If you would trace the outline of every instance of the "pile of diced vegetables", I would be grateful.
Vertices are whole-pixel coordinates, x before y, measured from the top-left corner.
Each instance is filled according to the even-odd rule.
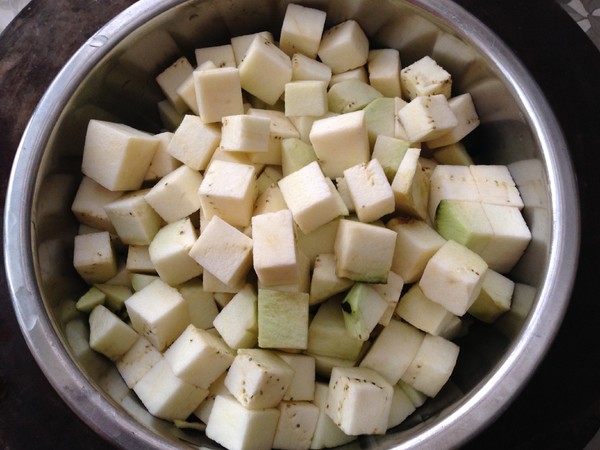
[[[196,49],[196,66],[183,56],[155,77],[166,98],[158,106],[165,132],[152,134],[121,124],[91,119],[87,130],[82,163],[83,178],[71,208],[81,225],[74,243],[74,266],[90,288],[77,300],[76,309],[89,315],[89,346],[112,361],[125,382],[151,414],[182,426],[204,428],[207,436],[227,448],[319,449],[348,443],[363,434],[381,434],[400,423],[446,384],[456,363],[460,348],[452,340],[461,334],[466,316],[490,323],[510,308],[514,284],[507,276],[527,247],[532,236],[523,218],[521,197],[506,166],[474,164],[461,140],[480,124],[470,93],[453,94],[451,75],[428,55],[404,67],[397,49],[374,49],[356,20],[349,20],[326,29],[325,12],[291,3],[286,11],[278,43],[269,32],[234,37],[225,45]]]

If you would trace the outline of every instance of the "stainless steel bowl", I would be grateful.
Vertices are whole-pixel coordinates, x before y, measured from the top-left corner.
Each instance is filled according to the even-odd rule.
[[[229,37],[267,29],[277,35],[287,2],[268,0],[141,0],[103,27],[72,58],[47,91],[31,119],[18,150],[7,195],[4,236],[7,273],[15,310],[27,343],[46,376],[71,408],[92,428],[115,444],[128,448],[216,447],[201,434],[179,431],[166,422],[152,418],[125,388],[116,371],[99,356],[86,352],[76,337],[85,321],[73,322],[73,296],[82,286],[71,266],[73,238],[77,228],[69,209],[80,176],[79,167],[86,125],[90,118],[117,120],[149,131],[158,132],[160,124],[155,102],[162,98],[153,77],[181,54],[191,56],[194,48],[226,42]],[[450,0],[316,0],[300,2],[327,11],[329,24],[352,18],[359,21],[375,45],[399,48],[404,66],[428,53],[453,73],[455,92],[471,92],[483,124],[468,140],[477,162],[507,164],[521,189],[526,205],[523,212],[534,237],[522,261],[511,275],[517,283],[512,311],[491,327],[474,324],[469,335],[460,342],[462,349],[456,370],[444,390],[404,424],[383,436],[365,437],[348,448],[448,448],[463,443],[497,417],[529,379],[554,338],[567,305],[576,269],[579,241],[579,212],[573,173],[560,127],[538,87],[509,49],[482,24]]]

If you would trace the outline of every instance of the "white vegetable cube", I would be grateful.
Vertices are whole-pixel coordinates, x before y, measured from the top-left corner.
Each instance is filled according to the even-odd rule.
[[[363,222],[373,222],[390,213],[394,212],[395,208],[394,194],[381,165],[377,159],[373,159],[366,163],[360,164],[344,170],[344,178],[346,182],[359,220]]]
[[[240,74],[242,88],[259,99],[270,105],[274,105],[284,92],[286,82],[291,81],[292,73],[291,58],[268,39],[258,34],[253,40],[244,57],[238,66]]]
[[[190,324],[164,353],[164,358],[169,364],[174,374],[183,380],[195,386],[207,389],[215,380],[227,370],[233,361],[235,355],[220,337],[215,336],[208,331],[197,328]]]
[[[415,327],[425,332],[436,335],[440,335],[446,330],[453,320],[455,316],[441,305],[427,298],[420,288],[418,284],[414,284],[401,298],[396,309],[396,314],[401,318]]]
[[[205,290],[201,280],[197,279],[193,279],[177,287],[182,296],[185,300],[187,304],[191,323],[198,328],[206,329],[213,328],[213,321],[219,312],[215,299],[214,293]]]
[[[327,182],[319,164],[315,161],[279,180],[278,185],[295,221],[304,233],[309,233],[339,216],[347,214],[345,207],[335,188]]]
[[[194,78],[193,73],[186,78],[176,90],[176,94],[180,97],[187,106],[192,113],[197,116],[199,114],[196,96]],[[186,110],[182,115],[179,124],[183,121],[183,119],[190,111]]]
[[[311,80],[317,80],[326,82],[328,86],[332,75],[331,68],[325,64],[301,53],[294,53],[291,58],[292,66],[292,81]]]
[[[138,339],[138,334],[115,314],[103,305],[98,305],[92,311],[89,316],[90,332],[89,342],[91,348],[114,361],[118,359],[130,349]]]
[[[321,41],[318,52],[319,59],[332,68],[332,73],[336,74],[348,71],[359,67],[365,65],[368,59],[369,47],[369,43],[368,38],[358,23],[354,20],[350,19],[332,27],[324,32]]]
[[[196,65],[199,66],[208,61],[211,61],[218,68],[230,67],[234,68],[237,67],[233,50],[233,46],[229,44],[198,48],[195,49]]]
[[[321,304],[316,313],[309,326],[308,343],[307,354],[331,357],[347,360],[357,360],[363,346],[363,341],[350,335],[346,328],[340,301],[335,297]]]
[[[212,123],[221,121],[222,117],[240,114],[244,112],[240,77],[238,68],[232,67],[219,67],[215,69],[201,70],[195,71],[193,75],[194,79],[196,99],[199,115],[203,122],[208,123]]]
[[[370,50],[368,58],[368,63],[369,83],[386,97],[401,97],[400,73],[401,69],[401,63],[399,51],[395,49],[387,48],[383,49]]]
[[[471,96],[468,92],[449,99],[447,103],[459,122],[452,130],[436,139],[428,141],[428,148],[437,148],[457,143],[479,126],[480,121]]]
[[[237,36],[231,37],[231,44],[237,66],[239,66],[242,61],[245,57],[247,52],[255,38],[259,36],[272,43],[274,43],[274,39],[272,33],[268,31],[263,31],[261,32],[248,34]]]
[[[333,421],[326,413],[326,409],[328,392],[328,385],[322,382],[315,383],[315,396],[314,403],[319,409],[319,416],[310,449],[314,449],[331,448],[351,442],[357,437],[345,434]]]
[[[489,269],[485,274],[480,293],[475,301],[468,311],[469,314],[482,321],[488,323],[492,323],[502,314],[510,310],[515,283],[507,277],[493,270]]]
[[[394,319],[393,319],[380,333],[360,363],[360,367],[368,367],[382,375],[390,384],[395,385],[400,379],[411,363],[417,352],[424,338],[425,334],[410,324]]]
[[[428,220],[428,206],[430,186],[429,178],[424,173],[420,161],[420,149],[416,148],[408,148],[400,164],[391,184],[391,188],[394,194],[395,204],[395,208],[400,211],[423,220]]]
[[[404,287],[404,281],[402,277],[391,270],[389,271],[387,282],[382,284],[375,284],[372,286],[377,292],[387,303],[387,308],[378,323],[386,327],[391,320],[394,313],[401,294]]]
[[[160,179],[180,166],[182,163],[168,153],[168,146],[173,136],[173,132],[162,132],[154,136],[159,140],[159,144],[145,176],[145,181],[155,181]]]
[[[316,256],[311,280],[310,295],[310,305],[321,303],[336,294],[346,291],[353,285],[354,281],[347,278],[338,277],[336,273],[336,262],[334,253],[324,253]]]
[[[146,202],[168,223],[180,220],[190,215],[199,210],[200,206],[200,199],[198,195],[198,190],[203,179],[202,175],[197,171],[185,165],[183,165],[165,176],[155,184],[145,196]]]
[[[126,269],[133,273],[137,273],[155,275],[156,271],[150,257],[148,247],[150,246],[141,246],[129,245],[127,251]]]
[[[334,179],[342,176],[345,169],[369,161],[370,157],[370,148],[364,110],[324,118],[314,121],[309,137],[324,173],[330,178]]]
[[[161,352],[167,348],[181,333],[189,324],[189,315],[185,301],[178,291],[161,280],[157,279],[127,299],[125,304],[132,326],[140,335],[144,336]]]
[[[111,241],[110,234],[106,231],[74,236],[74,248],[73,263],[76,270],[79,274],[88,284],[101,283],[105,282],[113,277],[117,274],[117,257]]]
[[[214,124],[204,123],[200,117],[194,115],[188,114],[184,118],[179,127],[176,129],[168,147],[168,151],[172,156],[191,168],[198,171],[206,169],[209,162],[221,139],[221,133],[220,128]]]
[[[193,259],[189,256],[189,252],[198,238],[198,234],[189,218],[185,218],[178,221],[168,224],[159,230],[149,246],[149,254],[155,269],[163,281],[172,286],[176,286],[202,274],[202,267]]]
[[[396,232],[380,226],[342,219],[339,224],[335,244],[334,243],[337,265],[337,275],[357,281],[372,283],[386,283],[392,263],[396,239]]]
[[[215,318],[213,322],[214,326],[224,340],[230,348],[235,349],[256,347],[258,336],[257,294],[251,285],[246,285],[243,289],[236,293],[232,299],[226,304]]]
[[[429,218],[433,221],[435,220],[436,211],[440,201],[444,199],[475,201],[480,201],[480,195],[477,185],[469,167],[465,166],[439,164],[434,170],[430,178],[430,191],[428,205]]]
[[[404,374],[402,380],[414,388],[430,397],[435,397],[448,380],[456,364],[460,348],[456,344],[439,336],[426,334],[420,347],[412,362]]]
[[[168,420],[185,420],[208,395],[208,390],[195,386],[182,380],[173,373],[167,361],[163,358],[152,367],[138,382],[133,389],[149,412],[156,417]]]
[[[314,80],[304,80],[300,81],[292,81],[285,84],[285,116],[322,116],[328,112],[327,85],[326,81]]]
[[[364,367],[354,367],[352,368],[333,368],[330,380],[326,411],[329,416],[348,435],[374,434],[384,434],[387,429],[393,394],[393,387],[380,375],[371,369]]]
[[[115,191],[135,190],[140,189],[159,142],[154,136],[126,125],[92,119],[88,125],[83,152],[82,169],[83,174],[93,179],[107,189]]]
[[[524,205],[523,201],[510,172],[507,166],[501,165],[471,165],[469,168],[478,190],[480,201],[484,203],[494,204],[504,206],[513,206],[522,209]]]
[[[261,284],[265,286],[269,286],[298,283],[298,259],[294,231],[294,224],[291,212],[285,208],[281,211],[253,216],[252,221],[253,259],[254,268]]]
[[[259,449],[272,448],[273,441],[279,418],[279,410],[275,408],[252,410],[246,408],[230,395],[217,395],[206,426],[206,436],[230,450]]]
[[[271,120],[266,117],[255,116],[243,114],[222,117],[222,135],[219,147],[221,150],[239,152],[267,152],[269,147],[270,130]]]
[[[244,227],[250,225],[254,202],[257,196],[255,168],[250,165],[218,160],[213,162],[204,174],[204,178],[199,188],[199,193],[202,210],[207,221],[216,216],[234,226]]]
[[[182,113],[186,112],[188,108],[186,104],[183,100],[177,93],[177,88],[193,73],[193,68],[189,61],[185,57],[181,57],[156,77],[156,81],[167,99],[173,106],[177,112]]]
[[[415,411],[416,407],[408,396],[400,386],[396,384],[393,387],[394,391],[388,424],[388,428],[393,428],[401,423]]]
[[[239,349],[224,381],[225,385],[236,399],[248,409],[254,410],[274,407],[278,405],[292,381],[294,374],[294,370],[273,351],[261,349]]]
[[[315,369],[316,365],[314,357],[309,355],[281,352],[277,355],[281,358],[293,368],[294,372],[294,376],[291,383],[284,396],[283,400],[296,401],[311,401],[314,399],[315,383]]]
[[[424,57],[401,70],[401,80],[403,93],[409,100],[419,96],[436,95],[443,95],[447,98],[450,98],[452,86],[452,80],[451,75],[434,60],[429,55]]]
[[[189,254],[194,259],[221,282],[227,285],[236,285],[245,278],[252,265],[252,256],[253,240],[246,235],[217,216],[214,216],[200,235]]]
[[[482,258],[486,261],[491,269],[501,273],[507,273],[514,267],[525,251],[529,244],[532,238],[531,232],[528,227],[519,208],[512,206],[505,206],[483,203],[482,205],[486,215],[492,227],[494,236],[486,247],[480,254]]]
[[[479,294],[484,275],[489,267],[481,257],[462,245],[450,240],[445,243],[429,260],[419,281],[419,286],[427,298],[439,304],[455,315],[463,316]]]
[[[115,233],[114,227],[107,214],[104,208],[105,205],[117,199],[123,195],[123,192],[117,191],[112,191],[104,187],[89,177],[84,176],[81,181],[72,204],[71,210],[80,224],[84,224],[97,229]]]
[[[294,450],[299,449],[309,449],[310,447],[317,423],[319,414],[319,408],[311,402],[287,401],[282,401],[279,405],[280,416],[273,443],[273,448]]]
[[[295,53],[300,53],[314,59],[317,55],[325,25],[326,15],[324,11],[295,4],[288,4],[281,29],[279,43],[279,47],[287,54],[291,56]]]
[[[161,354],[144,336],[138,336],[138,338],[128,351],[123,354],[120,358],[115,361],[115,366],[128,387],[131,388],[157,363],[163,358]]]
[[[262,348],[290,349],[303,350],[307,348],[309,316],[309,294],[300,292],[287,292],[265,289],[258,289],[258,346]],[[280,326],[285,323],[285,327]]]
[[[162,225],[162,219],[150,205],[145,201],[145,196],[149,189],[145,189],[127,194],[114,201],[109,203],[104,206],[105,210],[119,237],[122,243],[126,244],[141,245],[148,245],[152,240]]]
[[[449,106],[447,98],[441,94],[428,96],[419,96],[410,101],[408,104],[398,111],[398,117],[405,131],[410,142],[419,142],[433,140],[443,135],[458,125],[458,120]]]

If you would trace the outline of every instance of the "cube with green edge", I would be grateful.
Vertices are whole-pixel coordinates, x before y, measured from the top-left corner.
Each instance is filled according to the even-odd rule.
[[[368,340],[372,331],[378,323],[387,308],[387,303],[371,285],[363,283],[355,283],[345,297],[341,305],[346,328],[351,336],[364,341]]]
[[[101,291],[97,288],[93,286],[81,296],[77,301],[75,305],[78,311],[89,313],[93,310],[96,306],[104,304],[106,299],[106,295]]]
[[[486,273],[483,280],[481,291],[479,295],[469,309],[467,313],[482,321],[488,323],[492,323],[501,315],[509,310],[511,306],[515,283],[507,277],[493,270],[489,269]]]
[[[381,93],[367,83],[354,79],[341,81],[332,86],[327,93],[329,111],[341,114],[357,111],[364,108],[376,99],[383,97]]]
[[[285,138],[281,142],[282,170],[284,177],[285,176],[305,166],[314,161],[317,161],[317,157],[311,144],[305,142],[297,138]]]
[[[258,294],[258,345],[262,348],[295,349],[306,349],[308,336],[309,310],[309,295],[305,293],[287,292],[265,289],[259,289]]]
[[[391,183],[406,152],[410,145],[408,141],[391,136],[379,134],[374,143],[372,157],[379,161],[389,182]]]
[[[309,325],[307,353],[314,355],[318,355],[339,358],[345,360],[357,360],[363,347],[364,341],[354,337],[347,331],[345,324],[341,306],[341,302],[338,298],[334,297],[320,305],[318,310]]]
[[[439,202],[435,219],[435,228],[441,236],[447,239],[451,239],[465,246],[475,252],[479,254],[487,247],[493,236],[493,229],[481,203],[479,202],[459,200],[444,199]]]
[[[368,132],[369,140],[371,147],[375,145],[378,136],[395,137],[395,102],[394,98],[384,97],[374,98],[364,109],[365,113],[365,118]]]
[[[107,308],[116,313],[120,311],[123,307],[126,300],[133,294],[130,288],[126,286],[107,284],[109,283],[100,283],[93,286],[105,294],[105,300],[104,304]]]

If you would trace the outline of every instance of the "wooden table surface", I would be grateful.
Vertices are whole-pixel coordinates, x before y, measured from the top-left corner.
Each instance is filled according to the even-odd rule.
[[[554,0],[457,0],[496,32],[520,57],[544,91],[563,128],[577,172],[582,209],[582,245],[578,275],[570,306],[556,340],[544,361],[520,395],[496,422],[474,439],[467,448],[506,449],[516,448],[581,449],[587,445],[600,427],[600,300],[598,296],[600,237],[597,227],[600,222],[600,177],[597,172],[600,148],[600,53],[578,26]],[[53,78],[71,54],[108,20],[134,1],[128,0],[33,0],[0,36],[0,188],[3,199],[6,191],[10,169],[21,135],[36,104]],[[48,383],[29,352],[16,320],[9,295],[2,262],[0,282],[0,448],[13,450],[30,449],[106,449],[111,447],[75,416]]]

